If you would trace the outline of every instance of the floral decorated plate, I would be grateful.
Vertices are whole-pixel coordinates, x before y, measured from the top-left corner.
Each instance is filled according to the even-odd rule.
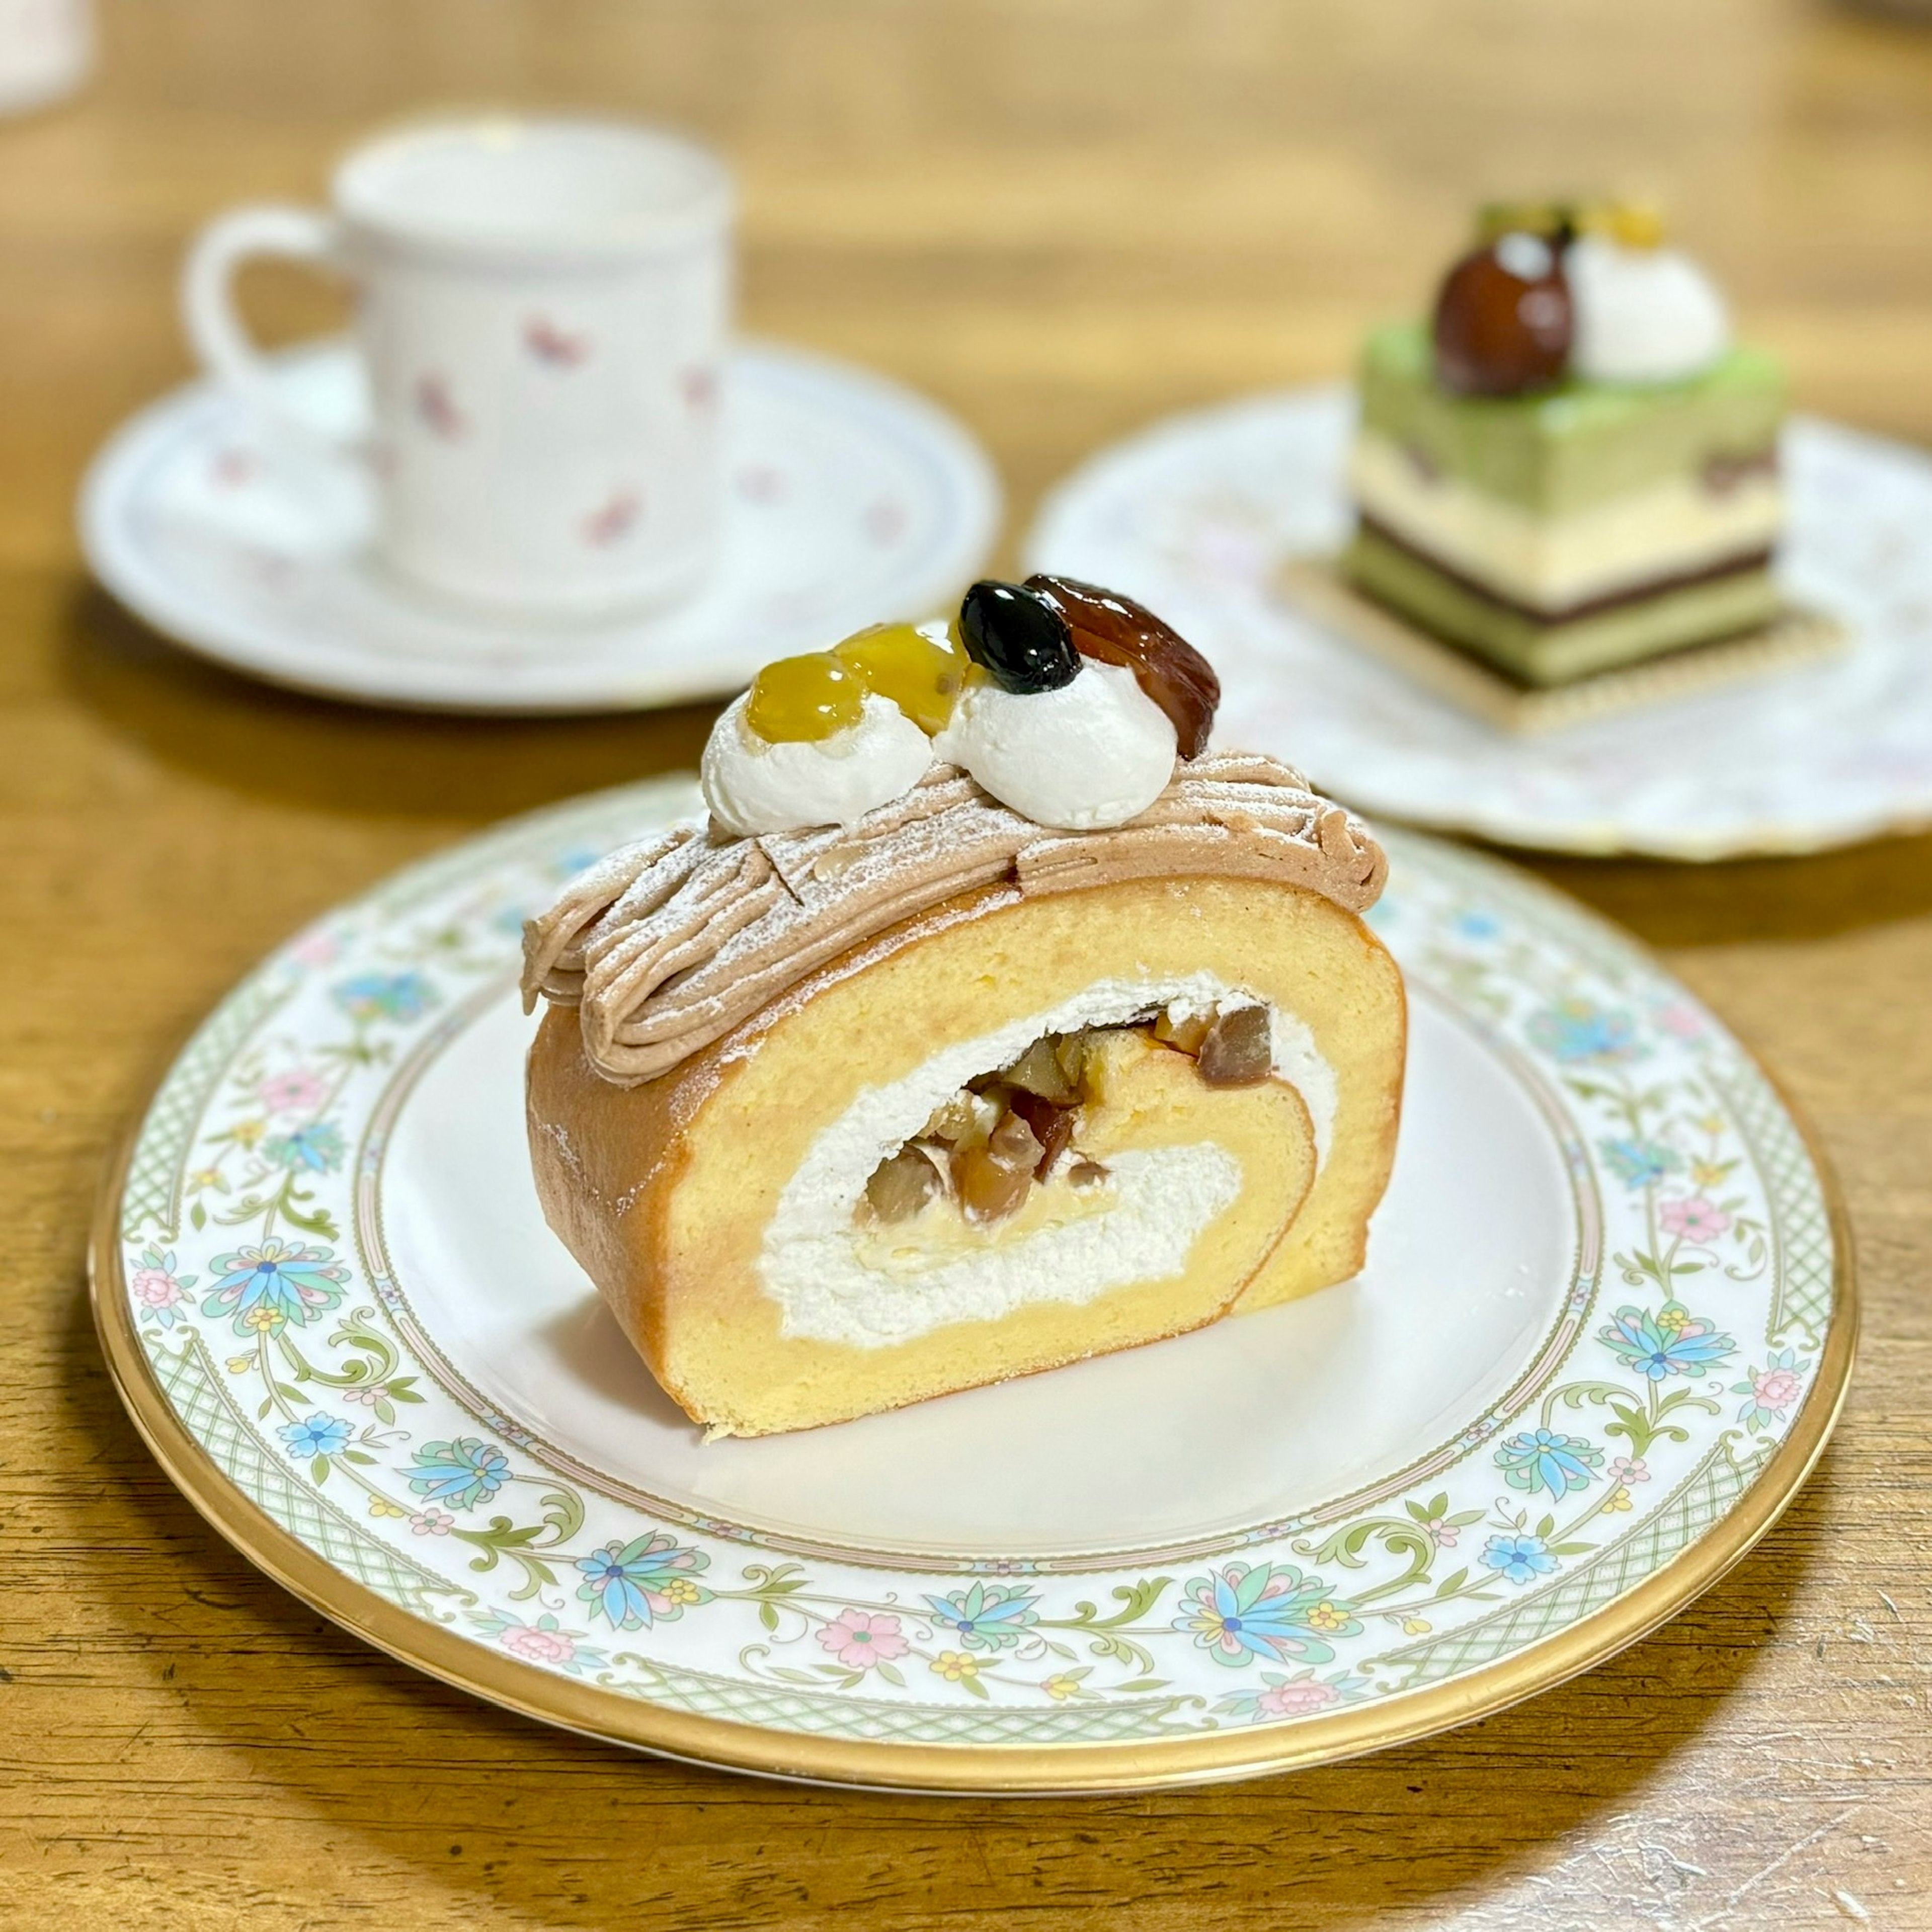
[[[1354,404],[1346,389],[1321,387],[1252,397],[1165,422],[1096,457],[1059,487],[1043,508],[1025,545],[1029,566],[1118,586],[1148,602],[1206,650],[1224,680],[1222,719],[1241,744],[1287,755],[1319,786],[1365,812],[1532,848],[1696,860],[1819,850],[1932,824],[1932,458],[1908,447],[1803,417],[1787,428],[1784,447],[1789,509],[1780,572],[1794,600],[1843,626],[1850,647],[1826,660],[1526,737],[1463,710],[1330,629],[1286,589],[1286,564],[1338,549],[1352,522],[1343,478]]]
[[[721,559],[708,584],[665,611],[570,623],[501,618],[433,602],[375,566],[368,547],[374,503],[363,470],[265,436],[213,382],[191,382],[143,410],[118,430],[92,464],[82,493],[80,523],[89,562],[104,585],[138,615],[192,650],[267,680],[368,704],[484,712],[617,711],[725,695],[744,686],[770,654],[817,649],[886,612],[920,617],[956,593],[982,562],[998,526],[1000,494],[990,462],[963,427],[933,404],[896,382],[835,360],[776,344],[740,343],[729,361],[725,394],[727,486]],[[270,358],[285,404],[334,439],[349,439],[368,411],[361,365],[347,344],[328,341]]]
[[[520,922],[585,860],[693,802],[681,781],[590,797],[514,822],[406,872],[302,934],[239,986],[188,1045],[155,1094],[105,1196],[94,1257],[97,1319],[124,1399],[170,1474],[226,1537],[307,1601],[394,1654],[484,1697],[580,1731],[690,1758],[794,1778],[933,1790],[1120,1789],[1219,1778],[1337,1758],[1458,1724],[1558,1682],[1635,1640],[1721,1574],[1777,1517],[1819,1455],[1844,1392],[1853,1348],[1853,1292],[1827,1179],[1774,1088],[1724,1030],[1625,938],[1495,860],[1402,836],[1376,922],[1407,972],[1413,1021],[1400,1153],[1362,1276],[1303,1302],[1129,1353],[831,1429],[706,1445],[658,1390],[540,1216],[523,1143],[520,1061],[530,1029],[514,992]]]

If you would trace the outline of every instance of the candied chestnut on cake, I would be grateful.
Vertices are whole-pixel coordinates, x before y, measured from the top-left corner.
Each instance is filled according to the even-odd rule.
[[[1562,260],[1570,238],[1566,229],[1544,235],[1512,229],[1464,256],[1448,272],[1436,300],[1432,323],[1435,366],[1438,378],[1450,391],[1474,396],[1514,396],[1558,382],[1567,367],[1574,331],[1574,310]]]
[[[1072,579],[976,584],[951,622],[876,628],[812,657],[772,664],[718,722],[704,762],[710,818],[674,826],[592,867],[526,932],[526,997],[548,1005],[528,1066],[530,1142],[543,1207],[666,1390],[711,1433],[752,1435],[831,1423],[1163,1337],[1310,1292],[1357,1271],[1390,1164],[1401,1098],[1406,1010],[1400,974],[1361,916],[1381,890],[1386,862],[1368,830],[1272,759],[1206,750],[1219,685],[1201,656],[1132,600]]]

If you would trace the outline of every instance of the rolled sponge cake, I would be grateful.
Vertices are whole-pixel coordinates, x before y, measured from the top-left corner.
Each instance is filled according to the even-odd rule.
[[[550,1011],[532,1051],[527,1090],[531,1145],[544,1209],[668,1392],[713,1433],[756,1435],[840,1420],[1188,1330],[1231,1310],[1288,1300],[1354,1273],[1393,1156],[1406,1012],[1394,964],[1361,921],[1316,891],[1271,880],[1138,878],[1033,898],[996,884],[956,896],[834,960],[670,1071],[626,1088],[590,1065],[574,1012]],[[1131,1022],[1165,998],[1201,1003],[1222,996],[1270,1006],[1280,1076],[1236,1088],[1208,1086],[1190,1058],[1131,1028],[1108,1034],[1076,1142],[1107,1174],[1084,1189],[1058,1175],[1007,1220],[975,1228],[944,1201],[902,1228],[868,1225],[865,1180],[964,1078],[996,1070],[1042,1034]]]

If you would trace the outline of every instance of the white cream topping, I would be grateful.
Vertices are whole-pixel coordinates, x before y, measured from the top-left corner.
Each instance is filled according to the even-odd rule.
[[[829,825],[848,825],[911,788],[932,763],[932,744],[923,731],[890,700],[868,692],[859,722],[818,742],[769,742],[751,728],[746,716],[748,693],[734,701],[715,724],[704,752],[700,774],[703,792],[712,815],[730,832],[746,836]]]
[[[1573,302],[1575,328],[1569,363],[1574,374],[1593,381],[1640,384],[1675,381],[1696,375],[1714,364],[1730,346],[1730,332],[1726,308],[1714,284],[1697,263],[1681,250],[1626,248],[1604,237],[1588,235],[1576,240],[1564,254],[1564,269]]]
[[[856,1213],[868,1177],[970,1079],[1010,1064],[1041,1034],[1124,1022],[1158,1006],[1178,1016],[1268,1002],[1204,973],[1140,981],[1102,980],[1053,1009],[940,1051],[899,1081],[862,1090],[844,1114],[821,1131],[783,1191],[766,1229],[758,1268],[764,1288],[781,1305],[782,1333],[863,1347],[888,1346],[962,1321],[997,1319],[1030,1302],[1084,1304],[1117,1287],[1180,1274],[1198,1236],[1239,1196],[1242,1172],[1236,1159],[1214,1143],[1130,1150],[1108,1157],[1112,1205],[962,1253],[956,1244],[926,1254],[908,1242],[884,1268],[868,1258],[878,1240],[862,1229]],[[1298,1015],[1270,1006],[1275,1072],[1299,1090],[1313,1124],[1318,1158],[1326,1156],[1338,1100],[1336,1076]]]
[[[939,758],[962,767],[998,801],[1041,826],[1071,830],[1089,830],[1120,825],[1148,809],[1173,777],[1177,752],[1176,730],[1165,712],[1143,693],[1130,668],[1088,660],[1070,682],[1052,692],[1016,694],[988,682],[968,686],[932,747]]]
[[[1359,435],[1350,460],[1354,500],[1378,520],[1426,553],[1511,598],[1534,608],[1554,610],[1773,545],[1783,519],[1782,491],[1775,474],[1749,475],[1716,493],[1694,474],[1680,474],[1568,514],[1546,517],[1449,476],[1425,476],[1396,442],[1372,431]]]

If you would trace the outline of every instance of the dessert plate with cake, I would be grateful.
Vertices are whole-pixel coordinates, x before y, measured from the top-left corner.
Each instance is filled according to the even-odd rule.
[[[1177,420],[1100,457],[1060,488],[1038,520],[1029,554],[1123,584],[1171,614],[1214,652],[1244,742],[1288,746],[1316,778],[1363,808],[1534,848],[1696,859],[1815,850],[1932,823],[1931,461],[1917,452],[1810,418],[1787,419],[1785,376],[1775,358],[1736,337],[1721,291],[1647,210],[1582,202],[1486,208],[1469,250],[1443,274],[1429,316],[1371,332],[1354,388],[1259,397]]]
[[[1058,1791],[1179,1784],[1316,1762],[1420,1736],[1530,1695],[1629,1643],[1723,1573],[1775,1519],[1822,1450],[1849,1374],[1856,1311],[1828,1180],[1776,1090],[1718,1022],[1621,934],[1492,860],[1369,826],[1278,760],[1228,746],[1218,668],[1134,598],[1056,573],[974,585],[947,620],[883,626],[766,666],[714,728],[699,782],[658,781],[553,807],[405,872],[290,941],[212,1015],[158,1090],[105,1196],[93,1254],[97,1321],[123,1398],[171,1476],[226,1536],[304,1599],[403,1659],[515,1709],[621,1742],[776,1775],[932,1790]]]

